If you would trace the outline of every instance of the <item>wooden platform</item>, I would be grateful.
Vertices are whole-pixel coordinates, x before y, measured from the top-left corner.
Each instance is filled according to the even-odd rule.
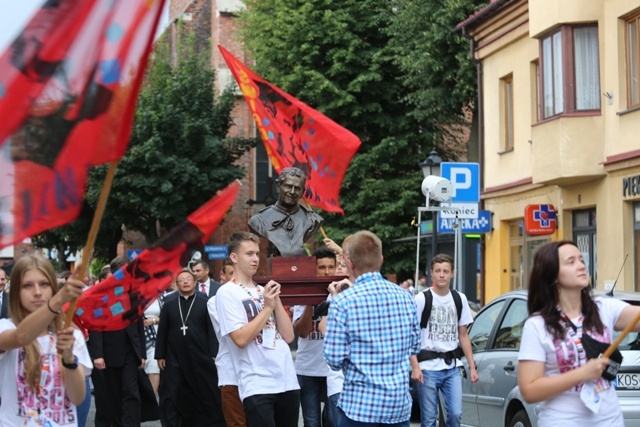
[[[341,280],[347,278],[346,276],[291,276],[277,277],[262,276],[253,278],[256,283],[264,286],[271,279],[281,284],[281,293],[280,297],[284,305],[292,306],[293,305],[314,305],[326,300],[328,293],[327,287],[332,282]]]

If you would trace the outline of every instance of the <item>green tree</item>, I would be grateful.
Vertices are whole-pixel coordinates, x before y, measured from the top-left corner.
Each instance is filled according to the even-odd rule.
[[[469,53],[469,39],[454,27],[486,3],[486,1],[468,0],[394,0],[395,10],[387,31],[392,37],[391,44],[396,53],[396,61],[403,73],[402,78],[407,89],[404,96],[415,108],[413,112],[419,119],[446,125],[457,119],[461,120],[462,106],[473,104],[477,91],[476,70]]]
[[[235,163],[257,141],[225,138],[232,123],[231,113],[235,99],[229,90],[215,97],[215,75],[210,65],[210,49],[197,50],[195,36],[185,34],[178,44],[177,59],[173,64],[168,42],[162,39],[156,43],[157,48],[147,71],[146,80],[139,95],[130,144],[126,155],[120,160],[97,242],[95,255],[109,260],[114,256],[117,243],[121,239],[123,228],[143,233],[148,243],[156,241],[163,230],[168,230],[179,223],[216,193],[235,179],[243,177],[245,171]],[[38,242],[40,246],[76,249],[84,245],[94,211],[106,173],[107,165],[92,169],[86,196],[86,205],[80,218],[72,224],[42,234]]]
[[[390,44],[394,51],[395,61],[402,73],[401,78],[405,87],[404,98],[413,108],[411,114],[423,123],[423,127],[436,135],[437,146],[441,146],[445,137],[454,135],[459,125],[468,126],[468,116],[464,113],[473,109],[473,118],[476,119],[477,71],[469,52],[469,39],[459,30],[455,30],[457,24],[461,22],[485,4],[487,0],[394,0],[394,9],[387,32],[391,37]],[[448,145],[450,160],[457,160],[457,155],[461,152]],[[468,147],[471,151],[475,152],[473,147]]]
[[[410,224],[418,206],[425,203],[419,187],[423,176],[415,163],[426,158],[442,130],[416,111],[417,107],[407,96],[415,91],[400,59],[393,27],[398,3],[375,0],[246,0],[247,10],[241,17],[243,37],[247,47],[255,59],[256,71],[268,80],[322,112],[353,132],[361,138],[363,145],[350,166],[341,191],[341,204],[345,211],[345,217],[324,213],[327,235],[338,241],[355,230],[370,229],[382,239],[385,249],[385,268],[387,272],[411,272],[415,265],[415,243],[393,244],[393,239],[415,235],[416,231]],[[455,111],[458,115],[467,100]]]

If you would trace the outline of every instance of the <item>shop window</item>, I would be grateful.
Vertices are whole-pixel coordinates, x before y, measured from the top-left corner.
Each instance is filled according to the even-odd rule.
[[[573,239],[576,243],[583,257],[585,263],[593,286],[597,286],[597,233],[596,209],[587,209],[585,210],[578,210],[573,212]]]
[[[513,76],[510,75],[501,79],[500,87],[501,93],[501,106],[502,114],[501,121],[502,133],[501,137],[502,141],[502,150],[505,151],[513,150],[514,146],[514,122],[513,99]]]
[[[639,266],[640,266],[640,203],[636,202],[634,205],[634,236],[635,258],[636,259],[635,266]],[[640,278],[637,267],[635,269],[635,291],[640,291]]]
[[[550,242],[550,238],[546,236],[528,236],[523,233],[523,220],[511,222],[509,227],[510,233],[510,290],[527,289],[528,285],[529,276],[533,263],[534,255],[538,248],[546,243]]]
[[[627,73],[627,102],[629,108],[640,106],[640,12],[626,21],[626,43]]]
[[[540,63],[542,75],[541,83],[542,109],[540,116],[544,119],[565,114],[570,114],[578,112],[599,112],[600,106],[599,60],[598,45],[598,28],[595,24],[587,26],[564,26],[540,40]]]

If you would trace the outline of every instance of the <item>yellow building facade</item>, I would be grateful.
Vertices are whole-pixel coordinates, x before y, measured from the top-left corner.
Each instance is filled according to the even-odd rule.
[[[587,263],[594,286],[603,289],[613,283],[627,258],[615,288],[640,291],[640,0],[496,0],[457,26],[472,42],[473,54],[479,65],[479,106],[481,110],[482,209],[492,211],[494,231],[484,236],[484,302],[513,289],[526,289],[535,251],[539,246],[552,240],[565,239],[576,241]],[[529,235],[524,228],[526,205],[551,205],[555,208],[557,229],[550,235]]]

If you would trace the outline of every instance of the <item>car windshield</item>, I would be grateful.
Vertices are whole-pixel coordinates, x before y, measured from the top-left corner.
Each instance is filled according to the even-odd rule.
[[[619,347],[620,350],[640,350],[640,334],[636,332],[630,332],[623,340],[620,344]],[[627,303],[634,305],[640,305],[640,301],[628,300]],[[618,339],[616,338],[620,335],[620,331],[614,331],[613,340]]]

